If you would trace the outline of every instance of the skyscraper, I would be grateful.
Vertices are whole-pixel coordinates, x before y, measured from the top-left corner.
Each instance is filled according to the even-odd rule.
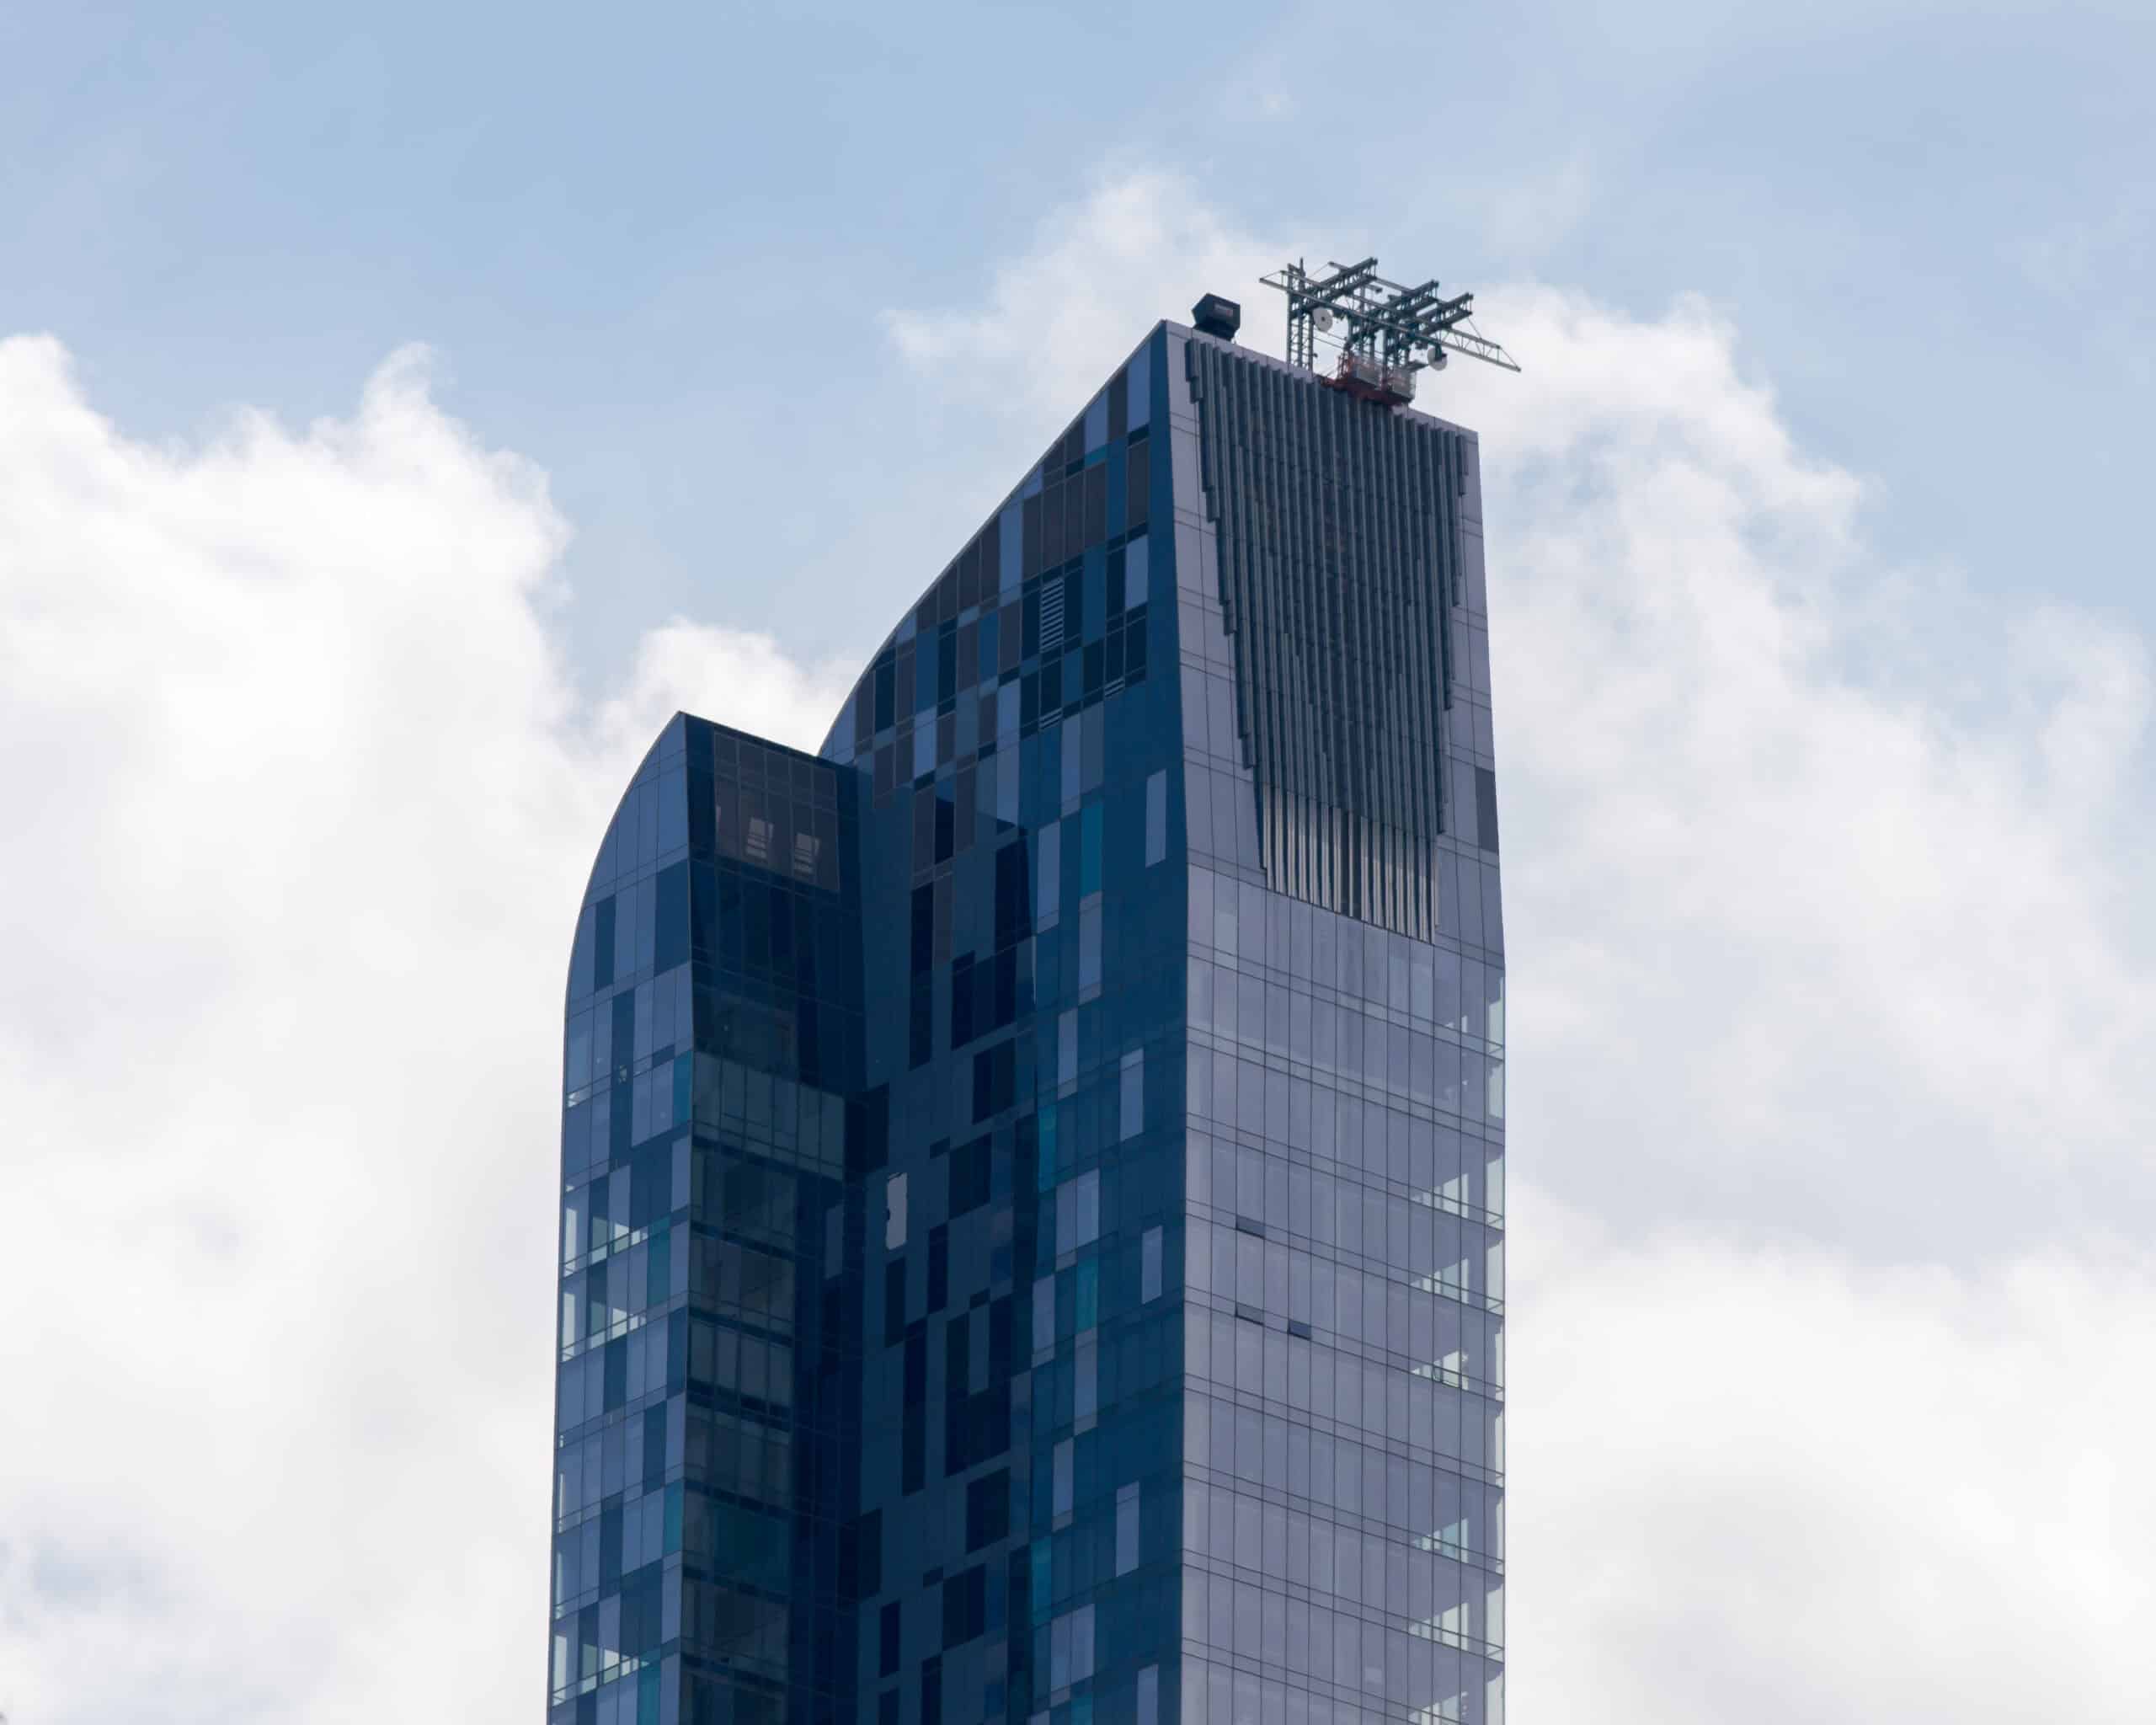
[[[1502,973],[1477,447],[1472,434],[1177,324],[1157,325],[910,610],[869,664],[816,757],[681,715],[654,743],[600,846],[576,928],[568,989],[549,1725],[1343,1725],[1501,1721]]]

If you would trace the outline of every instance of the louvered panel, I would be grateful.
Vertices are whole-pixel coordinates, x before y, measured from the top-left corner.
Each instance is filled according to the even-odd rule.
[[[1208,342],[1192,340],[1185,352],[1199,424],[1205,507],[1217,530],[1222,618],[1235,648],[1235,687],[1243,757],[1257,783],[1265,871],[1278,889],[1424,938],[1436,928],[1436,840],[1444,824],[1444,725],[1452,672],[1448,611],[1457,593],[1459,434],[1414,416],[1385,413]]]

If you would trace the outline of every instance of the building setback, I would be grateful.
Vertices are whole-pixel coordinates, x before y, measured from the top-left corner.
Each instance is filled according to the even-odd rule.
[[[600,846],[576,927],[568,991],[549,1725],[1497,1725],[1502,1720],[1502,965],[1477,444],[1470,431],[1350,396],[1214,336],[1159,324],[897,626],[812,756],[682,714],[653,744]]]

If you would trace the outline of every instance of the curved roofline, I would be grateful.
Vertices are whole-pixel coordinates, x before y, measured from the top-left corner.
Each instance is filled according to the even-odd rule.
[[[909,622],[933,596],[939,584],[949,575],[964,553],[995,521],[1040,489],[1049,451],[1045,451],[982,520],[980,526],[962,542],[961,547],[907,606],[866,661],[828,728],[817,752],[826,760],[851,760],[851,752],[841,741],[841,733],[847,724],[862,683],[872,673],[877,660],[899,644]],[[1165,319],[1156,321],[1088,397],[1057,438],[1050,440],[1049,450],[1082,423],[1096,402],[1163,331],[1190,334],[1187,328]]]

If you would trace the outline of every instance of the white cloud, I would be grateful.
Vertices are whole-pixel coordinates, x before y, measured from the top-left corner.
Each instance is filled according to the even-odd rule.
[[[886,311],[885,323],[901,355],[933,384],[963,398],[1005,403],[1063,424],[1081,409],[1106,375],[1163,313],[1184,319],[1202,294],[1216,291],[1240,302],[1251,338],[1279,346],[1285,316],[1277,296],[1256,283],[1294,254],[1286,244],[1233,232],[1179,176],[1145,170],[1102,182],[1082,201],[1043,219],[1033,248],[996,269],[984,305],[954,311]]]
[[[1508,1614],[1514,1716],[1719,1725],[1734,1717],[1767,1725],[1832,1717],[2015,1724],[2041,1717],[2127,1722],[2156,1713],[2156,1675],[2141,1630],[2156,1601],[2145,1552],[2156,1522],[2156,1493],[2142,1459],[2156,1445],[2156,1402],[2143,1365],[2156,1297],[2145,1263],[2026,1255],[1967,1276],[1928,1266],[1860,1268],[1814,1251],[1757,1247],[1684,1231],[1626,1240],[1535,1194],[1518,1205],[1511,1461],[1513,1492]]]
[[[672,712],[686,709],[714,722],[751,731],[798,749],[815,752],[861,669],[838,660],[812,667],[799,665],[771,637],[717,628],[678,617],[641,637],[625,690],[600,703],[595,718],[598,731],[624,746],[645,747]]]
[[[842,686],[791,665],[768,641],[677,622],[647,638],[627,686],[599,702],[579,701],[544,620],[566,528],[528,464],[484,450],[429,401],[423,356],[399,355],[371,380],[353,418],[296,433],[248,414],[196,449],[147,449],[94,415],[53,341],[0,343],[0,767],[14,818],[0,828],[0,1066],[11,1244],[0,1260],[8,1413],[0,1422],[0,1706],[19,1722],[525,1717],[539,1702],[548,1566],[543,1502],[552,1359],[541,1314],[550,1304],[558,999],[574,902],[611,801],[668,712],[684,704],[800,741],[819,734]]]
[[[2156,1219],[2156,1193],[2141,1154],[2156,1100],[2137,1052],[2156,1024],[2148,929],[2127,910],[2147,814],[2123,793],[2141,763],[2151,691],[2140,639],[2038,596],[1983,621],[1951,585],[1881,569],[1862,544],[1855,481],[1794,451],[1768,393],[1739,377],[1732,332],[1695,304],[1646,326],[1545,290],[1495,293],[1525,377],[1460,379],[1450,399],[1486,438],[1500,764],[1522,1039],[1516,1082],[1548,1175],[1572,1195],[1641,1219],[1679,1208],[1804,1229],[1877,1256],[1934,1255],[1967,1263],[2082,1221],[2092,1196]],[[1968,659],[1947,669],[1893,649],[1936,619]]]

